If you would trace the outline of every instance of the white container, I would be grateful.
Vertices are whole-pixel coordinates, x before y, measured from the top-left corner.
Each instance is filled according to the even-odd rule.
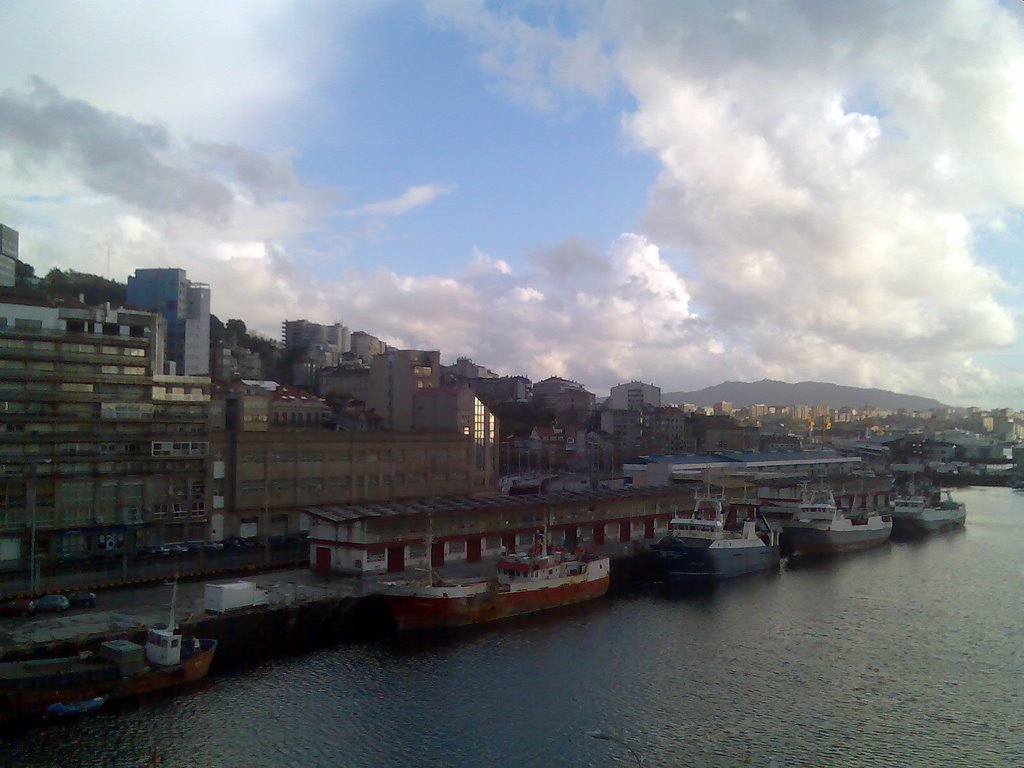
[[[205,610],[209,612],[220,613],[252,606],[256,603],[256,585],[251,582],[235,582],[220,584],[205,584],[204,600]]]

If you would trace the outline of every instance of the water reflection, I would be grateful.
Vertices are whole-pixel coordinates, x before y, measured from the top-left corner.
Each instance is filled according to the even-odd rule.
[[[180,696],[158,698],[41,730],[0,735],[4,766],[144,766],[153,764],[231,768],[239,766],[601,766],[629,764],[587,733],[597,730],[620,735],[643,747],[647,766],[763,766],[776,754],[780,768],[813,765],[1024,765],[1023,658],[1017,630],[1024,622],[1020,552],[1024,549],[1024,495],[985,489],[960,493],[968,505],[968,532],[802,563],[705,587],[670,590],[662,585],[622,593],[582,606],[449,633],[345,645],[218,675],[210,684]]]

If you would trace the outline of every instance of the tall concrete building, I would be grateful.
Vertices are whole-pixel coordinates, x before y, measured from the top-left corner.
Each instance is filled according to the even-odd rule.
[[[413,398],[418,390],[440,386],[440,351],[390,350],[372,357],[370,364],[370,377],[367,404],[382,418],[384,429],[403,431],[413,429]]]
[[[210,384],[207,378],[162,375],[163,319],[156,313],[124,308],[90,307],[73,300],[55,303],[39,297],[0,293],[0,538],[0,561],[34,560],[37,567],[103,555],[127,555],[148,544],[205,539],[209,501],[207,471]]]
[[[173,268],[137,269],[134,275],[128,278],[127,299],[130,304],[160,313],[167,322],[167,330],[165,359],[168,364],[173,364],[173,369],[167,372],[183,375],[209,376],[210,342],[210,289],[207,284],[188,281],[185,270]]]
[[[0,287],[14,287],[16,279],[16,265],[19,258],[19,232],[0,223]]]
[[[283,342],[286,350],[299,349],[304,351],[317,347],[328,347],[338,354],[350,351],[351,345],[351,335],[349,329],[340,323],[325,325],[301,319],[284,321],[282,325]]]
[[[611,409],[637,411],[641,410],[646,406],[661,407],[661,389],[657,386],[636,381],[632,381],[611,388],[609,404]]]
[[[536,405],[554,411],[557,415],[575,423],[585,423],[595,411],[596,398],[594,394],[589,392],[580,383],[558,377],[551,377],[533,384],[533,400]]]
[[[365,362],[369,362],[372,357],[384,353],[386,349],[386,345],[378,338],[370,334],[363,331],[354,331],[350,337],[350,351],[359,358]]]

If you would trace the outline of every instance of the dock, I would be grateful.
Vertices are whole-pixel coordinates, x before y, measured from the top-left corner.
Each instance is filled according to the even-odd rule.
[[[179,582],[174,617],[185,635],[218,640],[214,670],[357,639],[364,640],[387,636],[395,631],[389,611],[380,596],[380,583],[403,576],[399,574],[365,577],[320,574],[309,569],[292,569],[249,574],[232,578],[201,578]],[[170,582],[152,585],[121,587],[99,593],[95,609],[73,609],[64,614],[0,619],[0,661],[71,654],[107,640],[123,639],[142,643],[148,627],[168,621],[172,587]],[[267,591],[267,604],[217,614],[206,612],[204,601],[205,584],[237,581],[241,578]],[[648,579],[652,574],[647,548],[614,544],[604,548],[612,558],[613,587]],[[444,576],[456,578],[492,572],[493,562],[455,563],[440,569]]]

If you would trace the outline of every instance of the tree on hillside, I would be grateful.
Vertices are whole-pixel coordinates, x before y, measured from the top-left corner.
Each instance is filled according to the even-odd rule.
[[[248,336],[247,329],[245,322],[239,319],[229,319],[227,322],[225,327],[227,334],[233,337],[237,340],[245,339]]]
[[[35,279],[35,271],[33,266],[25,262],[18,260],[15,266],[16,271],[15,276],[17,287],[23,287],[26,283]]]
[[[49,296],[77,299],[81,297],[85,303],[94,306],[109,302],[114,305],[124,304],[127,299],[127,285],[95,275],[68,270],[53,268],[47,274],[43,281],[45,291]]]

